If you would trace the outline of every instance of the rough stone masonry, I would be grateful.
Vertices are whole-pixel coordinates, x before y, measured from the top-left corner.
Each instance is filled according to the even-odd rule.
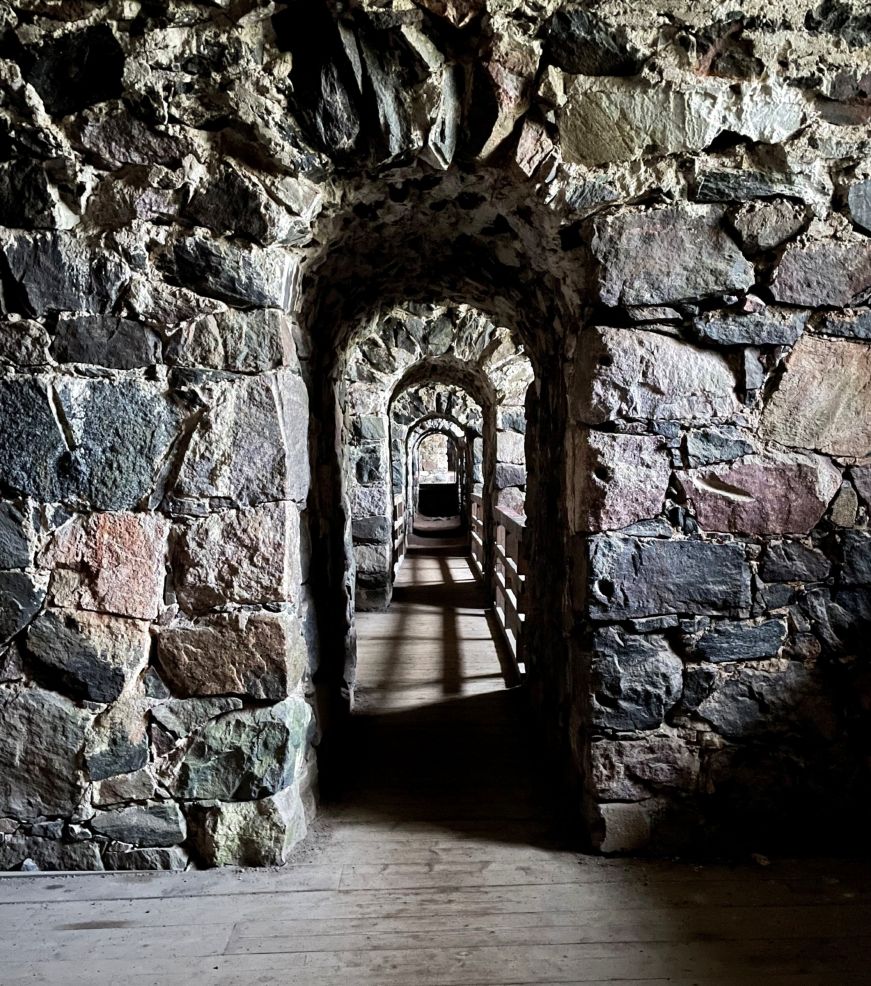
[[[680,0],[561,3],[556,0],[362,0],[353,2],[3,0],[0,24],[0,867],[85,869],[281,863],[314,813],[316,749],[326,771],[354,688],[355,518],[363,477],[393,475],[390,385],[460,387],[478,403],[481,480],[489,504],[525,493],[529,579],[525,644],[529,687],[578,838],[601,850],[850,845],[867,820],[871,723],[871,20],[865,0]],[[366,414],[348,410],[349,377],[372,360],[373,340],[403,363],[374,369]],[[502,401],[500,339],[529,361],[534,377]],[[371,445],[371,472],[351,450],[354,431]]]

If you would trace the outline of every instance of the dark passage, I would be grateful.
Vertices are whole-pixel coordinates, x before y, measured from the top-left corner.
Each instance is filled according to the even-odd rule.
[[[459,514],[460,510],[457,483],[420,483],[418,497],[418,511],[425,516],[434,518],[439,517],[451,517]]]
[[[340,802],[330,806],[330,818],[393,832],[406,829],[419,833],[449,830],[476,838],[532,845],[553,845],[557,840],[541,769],[541,756],[532,739],[524,690],[504,687],[508,658],[494,639],[481,588],[464,555],[445,546],[436,554],[412,547],[399,576],[389,612],[358,614],[358,683],[355,712],[351,719],[347,774]]]

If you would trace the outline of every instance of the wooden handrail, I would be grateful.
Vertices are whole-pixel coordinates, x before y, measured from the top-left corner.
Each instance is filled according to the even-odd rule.
[[[523,672],[523,640],[526,569],[523,548],[526,522],[524,517],[500,507],[495,507],[493,513],[495,524],[495,541],[493,555],[493,608],[504,639],[513,657],[519,673]],[[481,495],[473,493],[471,497],[471,552],[473,567],[478,577],[483,579],[485,562],[484,526],[484,503]]]
[[[484,539],[484,514],[483,501],[480,495],[472,493],[470,498],[471,506],[471,560],[473,569],[477,578],[483,579],[485,562]]]
[[[407,545],[407,521],[404,494],[395,494],[393,500],[393,577],[395,578],[404,559]]]

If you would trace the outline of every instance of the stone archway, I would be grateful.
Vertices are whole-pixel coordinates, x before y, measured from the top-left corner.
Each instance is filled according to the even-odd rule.
[[[512,446],[515,459],[518,445],[522,448],[523,411],[518,408],[532,375],[529,360],[508,331],[466,305],[436,305],[431,318],[440,330],[433,347],[427,335],[427,318],[419,313],[429,309],[420,302],[411,313],[400,304],[377,307],[349,351],[348,368],[317,374],[321,380],[332,377],[341,384],[343,396],[337,399],[328,383],[321,408],[346,406],[352,416],[347,433],[356,434],[367,448],[371,448],[380,465],[377,477],[379,523],[386,536],[388,530],[384,448],[385,424],[396,399],[410,390],[436,384],[444,388],[459,388],[473,395],[482,408],[483,493],[489,505],[492,499],[500,450],[507,455],[504,435],[519,436]],[[329,620],[331,633],[338,633],[337,613],[341,612],[345,628],[341,644],[336,640],[334,650],[345,655],[340,678],[329,685],[322,674],[321,687],[331,696],[351,693],[353,686],[354,637],[353,625],[354,573],[349,563],[350,553],[347,525],[340,525],[344,533],[339,544],[335,537],[339,527],[333,527],[332,572],[345,571],[341,588],[332,583],[336,608]],[[352,518],[355,508],[343,492],[342,470],[337,466],[335,482],[319,491],[326,499],[312,511],[334,519],[339,509]],[[322,432],[327,444],[318,448],[318,462],[339,461],[331,437],[337,432],[329,426]],[[525,486],[526,474],[522,466],[507,462],[499,468],[505,473],[501,486],[504,491],[518,481],[518,471]],[[377,563],[382,585],[389,586],[390,560],[385,540]],[[410,316],[418,323],[415,339],[403,326]],[[489,533],[493,529],[492,510],[488,506],[486,526]],[[492,382],[485,370],[492,362],[496,370]],[[314,416],[322,425],[326,412],[316,409]],[[366,423],[354,421],[354,416],[366,412]],[[384,605],[387,600],[380,596],[375,605]],[[335,361],[335,349],[325,355]],[[484,360],[479,367],[474,359]]]
[[[474,306],[517,335],[536,371],[527,399],[530,551],[547,562],[531,589],[535,614],[529,681],[566,798],[596,847],[623,848],[781,835],[815,813],[817,829],[857,818],[867,741],[869,435],[867,73],[853,0],[836,16],[795,7],[778,19],[720,19],[713,9],[604,3],[583,16],[491,0],[467,11],[440,4],[141,5],[76,5],[4,14],[3,122],[9,134],[1,200],[0,540],[0,693],[8,727],[0,737],[8,866],[34,855],[57,866],[183,865],[189,850],[205,863],[279,861],[312,811],[313,740],[327,747],[352,679],[353,593],[344,548],[349,524],[336,457],[340,363],[359,325],[402,304]],[[264,733],[282,736],[268,762],[224,756],[237,731],[250,752]],[[308,723],[313,678],[323,698],[316,728]]]
[[[410,478],[408,489],[409,519],[412,531],[416,532],[417,516],[440,518],[457,518],[460,533],[467,536],[470,500],[472,451],[467,442],[465,433],[450,422],[437,419],[430,419],[424,423],[417,423],[409,431],[407,442],[407,466]],[[439,450],[443,447],[447,475],[453,474],[453,479],[439,479],[426,473],[425,456],[434,454],[429,451],[430,446],[436,447],[435,439],[443,439],[437,446]],[[437,500],[427,499],[424,486],[428,484],[450,484],[452,489]]]

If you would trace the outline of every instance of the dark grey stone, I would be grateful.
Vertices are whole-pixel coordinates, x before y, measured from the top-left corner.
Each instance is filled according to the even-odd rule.
[[[32,320],[16,318],[5,320],[0,324],[0,363],[18,367],[39,367],[49,363],[49,350],[50,340],[46,329],[39,323]]]
[[[290,309],[297,282],[298,266],[284,250],[271,251],[255,247],[245,248],[232,243],[192,236],[176,242],[174,250],[175,276],[181,285],[231,303],[261,307]]]
[[[57,386],[58,400],[71,427],[75,443],[75,451],[65,456],[61,486],[66,498],[83,500],[99,510],[123,510],[135,507],[154,493],[156,481],[179,430],[184,411],[156,387],[131,377],[117,380],[60,381]]]
[[[742,545],[734,543],[723,544],[691,540],[673,541],[661,540],[641,541],[616,535],[601,535],[590,539],[589,550],[590,595],[588,603],[590,617],[599,620],[617,620],[670,613],[741,615],[750,607],[750,573]]]
[[[817,582],[827,578],[831,570],[831,563],[822,552],[794,540],[769,544],[759,563],[759,575],[765,582]]]
[[[271,707],[233,711],[207,722],[194,736],[179,765],[175,789],[179,797],[193,799],[249,800],[263,797],[289,786],[294,776],[297,751],[305,741],[307,729],[307,711],[302,703],[288,700]]]
[[[834,635],[834,640],[829,640],[835,654],[842,653],[845,646],[859,654],[867,653],[868,628],[871,623],[871,586],[850,586],[835,593],[828,607],[827,615],[829,627]]]
[[[385,424],[383,418],[379,415],[358,415],[353,422],[353,433],[355,438],[365,441],[383,441],[386,437]]]
[[[55,224],[54,208],[55,204],[45,167],[39,162],[16,160],[0,164],[0,225],[16,228],[52,228]]]
[[[551,63],[569,73],[596,76],[622,76],[635,74],[639,67],[639,62],[629,47],[625,30],[621,27],[612,27],[592,11],[575,8],[563,8],[554,13],[545,30],[545,57]]]
[[[847,584],[871,585],[871,536],[856,532],[848,532],[844,538],[844,554],[843,581]]]
[[[120,696],[129,679],[131,669],[143,655],[143,647],[136,653],[119,652],[119,647],[123,648],[124,637],[113,636],[109,620],[105,626],[87,626],[73,613],[48,610],[33,622],[27,635],[26,645],[29,657],[46,673],[62,684],[72,696],[102,703],[112,702]]]
[[[811,31],[829,33],[843,40],[851,48],[866,48],[871,40],[871,16],[864,5],[860,4],[855,7],[840,0],[829,0],[819,4],[807,13],[805,19],[805,28]],[[841,84],[849,85],[849,82]]]
[[[747,739],[764,727],[764,716],[759,699],[749,680],[742,678],[731,678],[723,680],[699,705],[696,711],[719,732],[728,738],[737,739]]]
[[[124,54],[110,27],[104,23],[81,30],[55,36],[39,44],[26,46],[20,58],[24,77],[39,94],[48,113],[57,117],[65,116],[101,102],[121,96]]]
[[[760,198],[785,197],[805,198],[806,188],[802,182],[787,175],[754,171],[720,170],[701,174],[695,179],[694,196],[696,201],[707,203],[724,202],[742,202]]]
[[[165,703],[153,707],[151,711],[152,718],[163,728],[180,738],[184,738],[208,721],[228,711],[242,709],[243,703],[239,698],[221,696],[181,699],[173,699]]]
[[[669,647],[664,637],[624,634],[612,627],[597,631],[594,636],[592,668],[594,697],[592,714],[594,726],[601,729],[623,730],[652,729],[661,724],[665,716],[678,700],[682,688],[683,662]]]
[[[374,517],[354,518],[352,522],[353,541],[363,543],[387,543],[391,541],[392,533],[392,525],[389,518],[385,517],[373,516]]]
[[[92,717],[63,696],[37,688],[13,687],[0,688],[0,703],[3,719],[0,735],[0,772],[4,816],[24,820],[67,815],[83,796],[85,785],[79,772],[81,751],[84,743],[86,728]]]
[[[691,665],[685,668],[683,689],[680,702],[682,710],[689,712],[695,711],[698,707],[712,692],[718,677],[717,672],[712,668],[699,665],[695,666]]]
[[[37,871],[91,871],[103,869],[98,845],[90,842],[66,843],[53,838],[46,838],[37,836],[15,835],[7,841],[0,841],[0,870],[19,870],[27,859],[32,865],[26,868]]]
[[[812,733],[818,742],[820,735],[830,736],[834,726],[829,708],[822,698],[822,685],[817,675],[797,662],[790,662],[786,669],[774,671],[743,669],[738,676],[721,679],[717,687],[699,706],[698,713],[723,735],[732,740],[770,739],[772,733],[801,731]]]
[[[701,339],[723,345],[793,345],[804,330],[809,313],[771,307],[756,313],[709,312],[693,320],[693,327],[696,334]]]
[[[180,512],[202,512],[204,498],[219,498],[224,506],[230,503],[249,505],[284,499],[305,500],[309,486],[308,397],[306,387],[300,376],[285,370],[234,380],[216,389],[209,412],[204,416],[190,443],[173,492],[172,506]]]
[[[659,305],[718,296],[748,289],[754,282],[756,272],[721,226],[721,210],[714,208],[688,210],[687,206],[670,206],[637,213],[622,213],[611,217],[595,220],[591,245],[592,253],[599,264],[598,285],[600,298],[605,305]]]
[[[770,285],[771,294],[776,301],[796,306],[845,308],[866,306],[871,298],[871,239],[854,233],[850,238],[807,239],[790,243],[783,253]]]
[[[109,735],[107,744],[99,749],[87,753],[85,757],[89,776],[94,780],[102,780],[123,773],[130,773],[143,767],[148,761],[148,744],[145,737],[133,742],[123,730],[118,730]]]
[[[187,829],[184,817],[178,805],[172,802],[141,806],[134,806],[114,811],[98,812],[91,822],[92,829],[99,834],[116,841],[142,847],[169,847],[183,842],[187,834]]]
[[[10,279],[16,283],[5,299],[7,310],[38,316],[50,311],[81,311],[104,312],[114,306],[130,272],[118,258],[90,247],[84,242],[65,232],[35,233],[14,233],[0,241],[0,245]]]
[[[785,619],[773,619],[757,623],[733,623],[723,622],[715,624],[705,631],[694,647],[692,653],[693,660],[702,660],[715,662],[760,660],[776,656],[785,642],[787,631]]]
[[[2,502],[0,506],[0,570],[22,568],[28,567],[32,559],[32,554],[30,542],[27,531],[26,519],[21,510],[12,503]]]
[[[587,214],[603,204],[616,201],[620,198],[620,194],[612,183],[599,176],[588,180],[581,180],[567,172],[565,176],[566,185],[565,192],[565,206],[576,213]]]
[[[218,232],[244,237],[259,242],[268,242],[273,236],[275,207],[262,188],[255,180],[242,174],[232,166],[224,165],[210,181],[194,195],[183,214],[200,225]]]
[[[754,347],[748,347],[742,351],[743,387],[748,392],[760,389],[764,386],[766,375],[765,368],[760,357],[760,351]]]
[[[796,592],[795,587],[787,583],[759,583],[757,599],[754,609],[754,613],[759,614],[765,611],[771,611],[784,608],[793,602]]]
[[[0,435],[0,483],[18,492],[42,501],[54,501],[60,499],[61,486],[58,472],[62,458],[68,458],[67,448],[57,422],[53,414],[45,385],[36,379],[20,377],[0,380],[0,420],[4,421]]]
[[[355,449],[355,474],[358,482],[362,484],[370,484],[375,483],[384,478],[384,464],[382,458],[380,446],[372,447],[365,446]]]
[[[672,525],[668,520],[662,517],[658,517],[639,521],[621,528],[621,532],[624,536],[641,537],[661,537],[670,538],[674,532]]]
[[[169,689],[163,681],[157,671],[153,668],[148,668],[143,678],[143,682],[146,696],[150,698],[163,699],[167,699],[171,698],[171,693]]]
[[[189,863],[188,854],[180,845],[168,847],[139,848],[128,850],[106,850],[103,855],[104,869],[120,871],[184,871]]]
[[[756,254],[774,249],[795,236],[801,231],[807,220],[807,208],[803,205],[787,199],[773,200],[756,200],[743,204],[733,212],[732,223],[738,234],[742,247],[747,253]]]
[[[180,328],[171,338],[167,347],[166,362],[186,367],[197,367],[253,373],[284,366],[298,368],[298,361],[292,336],[290,318],[284,313],[274,309],[258,309],[249,311],[229,310],[202,317]]]
[[[29,826],[29,835],[57,840],[62,838],[64,827],[64,821],[60,819],[56,819],[47,821],[35,823]]]
[[[272,19],[281,47],[291,52],[293,69],[291,75],[295,109],[310,141],[320,148],[340,155],[355,151],[361,138],[363,123],[357,103],[360,97],[359,83],[335,23],[325,7],[314,6],[306,8],[302,32],[298,13],[287,7]],[[348,32],[352,46],[356,48],[354,35]],[[359,55],[354,54],[358,65]]]
[[[15,571],[0,571],[0,643],[7,642],[29,624],[41,607],[45,594],[45,590],[37,586],[28,573]]]
[[[105,315],[76,315],[59,318],[55,339],[51,348],[52,354],[59,362],[91,364],[110,368],[129,369],[161,363],[161,339],[154,330],[141,323],[128,319]]]
[[[450,318],[446,316],[433,320],[427,327],[425,338],[425,349],[428,354],[436,356],[446,353],[454,339],[454,326]]]
[[[500,413],[500,422],[502,429],[525,434],[527,425],[525,412],[522,410],[503,409]]]
[[[103,167],[116,170],[126,164],[141,165],[157,164],[170,169],[180,168],[184,157],[197,152],[196,141],[182,128],[175,128],[177,133],[166,133],[153,124],[149,125],[134,116],[129,105],[119,100],[113,100],[80,115],[74,122],[79,142],[91,156],[96,158]]]
[[[626,621],[634,633],[645,634],[659,632],[677,627],[680,621],[676,615],[665,615],[661,616],[648,617]]]
[[[726,426],[722,427],[690,432],[686,437],[686,452],[688,465],[692,468],[723,462],[730,462],[754,452],[754,447],[737,428]]]
[[[871,340],[871,309],[861,309],[853,311],[826,312],[816,327],[816,331],[829,335],[851,339]]]
[[[88,738],[85,749],[85,762],[91,779],[95,781],[134,772],[147,764],[149,756],[148,737],[137,712],[123,708],[123,699],[98,717]]]
[[[867,232],[871,232],[871,178],[851,185],[848,194],[848,208],[853,222]]]
[[[494,489],[500,490],[512,487],[518,487],[525,486],[526,482],[526,471],[524,467],[507,463],[497,463],[494,470]]]

